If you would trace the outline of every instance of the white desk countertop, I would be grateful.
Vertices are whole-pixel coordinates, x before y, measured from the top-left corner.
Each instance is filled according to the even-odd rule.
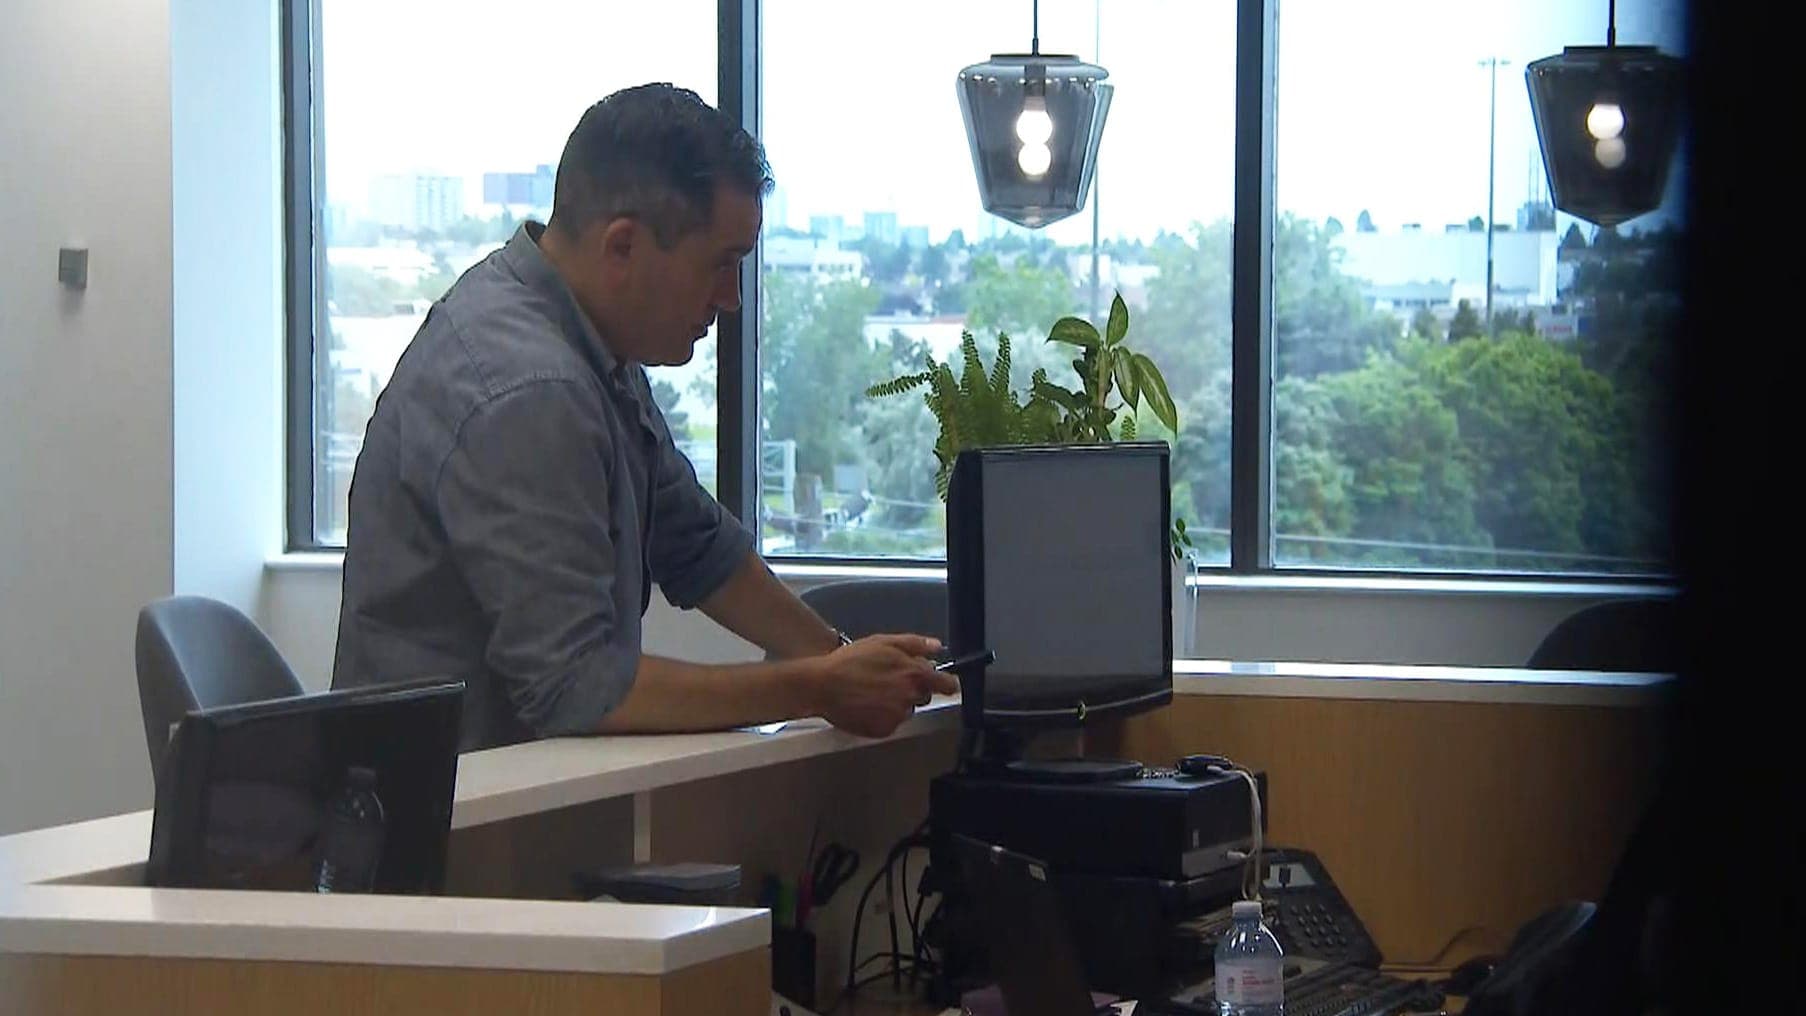
[[[769,942],[769,915],[765,910],[437,897],[355,896],[158,889],[137,886],[148,851],[152,813],[142,811],[0,838],[0,952],[253,959],[392,964],[610,973],[663,973],[763,946]],[[696,735],[549,740],[474,753],[461,758],[452,825],[464,828],[810,757],[852,751],[877,743],[845,734],[817,720],[796,722],[771,735],[744,731]],[[1671,678],[1663,675],[1570,673],[1510,669],[1295,663],[1241,663],[1191,660],[1175,665],[1177,695],[1232,695],[1633,706],[1663,692]],[[904,724],[892,739],[928,736],[958,728],[957,699],[938,699]]]

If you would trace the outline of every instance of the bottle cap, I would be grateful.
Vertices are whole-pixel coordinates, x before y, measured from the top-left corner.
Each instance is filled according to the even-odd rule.
[[[1232,919],[1238,920],[1249,919],[1257,919],[1262,917],[1262,906],[1259,901],[1249,900],[1237,900],[1232,905]]]

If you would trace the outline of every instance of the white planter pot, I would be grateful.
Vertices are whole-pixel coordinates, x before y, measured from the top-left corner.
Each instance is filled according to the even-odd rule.
[[[1195,588],[1188,583],[1187,578],[1196,574],[1198,569],[1195,561],[1188,556],[1185,560],[1173,562],[1171,567],[1172,581],[1172,631],[1174,656],[1180,658],[1192,656],[1197,648],[1195,636],[1197,613]]]

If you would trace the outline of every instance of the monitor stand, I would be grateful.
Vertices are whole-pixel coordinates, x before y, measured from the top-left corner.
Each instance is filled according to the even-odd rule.
[[[1139,762],[1131,760],[1073,757],[1041,759],[1025,758],[1026,737],[1018,731],[991,729],[984,732],[982,749],[971,760],[971,768],[977,772],[997,778],[1028,783],[1048,783],[1071,784],[1101,782],[1135,778],[1143,769]]]
[[[1084,758],[1018,760],[1004,764],[1003,772],[1012,778],[1032,782],[1055,783],[1086,783],[1127,779],[1137,776],[1143,768],[1138,762],[1127,760]]]

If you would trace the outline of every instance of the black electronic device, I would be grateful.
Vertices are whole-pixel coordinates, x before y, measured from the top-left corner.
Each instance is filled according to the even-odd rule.
[[[457,749],[464,688],[462,682],[427,680],[343,690],[190,712],[175,728],[157,791],[146,880],[152,886],[310,891],[358,889],[386,893],[437,893],[442,887],[457,765]],[[354,862],[363,869],[349,878],[344,866]]]
[[[1389,1016],[1396,1013],[1437,1012],[1443,1001],[1443,993],[1431,982],[1396,977],[1368,967],[1287,956],[1282,970],[1285,1016]],[[1147,1012],[1177,1016],[1218,1016],[1213,979],[1207,979],[1177,991],[1171,997],[1145,1005]]]
[[[948,836],[965,835],[1044,859],[1061,871],[1184,880],[1239,865],[1236,853],[1251,850],[1253,829],[1247,782],[1240,775],[1219,773],[1192,775],[1157,770],[1126,778],[1072,782],[1029,780],[956,772],[935,778],[930,785],[930,829],[938,851],[944,853]],[[1263,799],[1266,794],[1264,774],[1255,774]]]
[[[1378,969],[1383,959],[1381,951],[1318,857],[1306,850],[1274,848],[1262,851],[1262,884],[1263,922],[1273,931],[1286,955]],[[1176,949],[1187,939],[1194,941],[1190,953],[1200,963],[1208,963],[1221,936],[1233,926],[1228,900],[1211,911],[1173,926]]]
[[[984,945],[990,969],[1008,1012],[1040,1016],[1092,1016],[1111,999],[1091,994],[1046,863],[1004,847],[963,836],[953,836],[949,848],[964,882],[972,888],[984,929]]]
[[[947,518],[950,651],[956,656],[991,651],[992,662],[961,671],[963,724],[983,738],[982,760],[1019,778],[1036,779],[1036,762],[1022,760],[1021,741],[1031,733],[1155,709],[1172,701],[1172,672],[1169,448],[1162,442],[982,448],[960,452],[950,476]],[[1111,779],[1125,774],[1125,764],[1065,760],[1047,779]]]

